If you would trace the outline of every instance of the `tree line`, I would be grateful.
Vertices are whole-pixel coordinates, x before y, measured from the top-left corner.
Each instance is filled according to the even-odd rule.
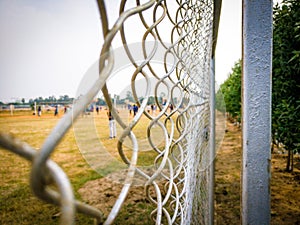
[[[288,153],[286,168],[287,171],[293,171],[293,165],[294,153],[300,153],[300,65],[300,0],[283,0],[281,5],[276,5],[273,10],[273,49],[272,72],[272,150],[275,145],[282,145]],[[225,110],[230,118],[239,122],[241,121],[241,73],[242,75],[241,59],[235,63],[228,78],[220,87],[216,95],[216,108],[224,112]]]
[[[25,101],[25,97],[20,100],[13,102],[8,103],[6,104],[0,101],[0,105],[27,105],[34,106],[34,104],[41,105],[51,105],[64,104],[62,105],[69,104],[73,104],[76,99],[67,95],[62,95],[57,98],[54,95],[47,97],[44,98],[42,97],[33,98],[28,100],[28,102]],[[126,96],[122,98],[118,95],[114,95],[111,99],[112,102],[116,102],[116,104],[120,104],[135,103],[133,96],[131,91],[127,91]],[[107,105],[104,99],[99,97],[93,101],[95,105],[103,106]],[[150,96],[148,99],[147,103],[148,105],[155,104],[156,104],[156,100],[154,96]],[[158,98],[158,101],[161,105],[166,94],[164,92],[161,92]],[[173,100],[176,105],[178,102],[177,96],[173,98]],[[141,102],[143,101],[144,97],[139,97],[138,99],[140,103]]]

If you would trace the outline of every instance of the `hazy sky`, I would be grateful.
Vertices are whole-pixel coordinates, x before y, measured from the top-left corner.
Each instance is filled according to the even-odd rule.
[[[53,95],[57,97],[66,94],[73,97],[84,74],[99,56],[101,45],[99,41],[101,36],[99,28],[100,24],[96,1],[90,0],[0,0],[0,79],[0,101],[12,101],[23,98],[27,100],[40,96],[45,97]],[[223,0],[219,31],[219,36],[216,55],[216,79],[219,84],[226,79],[233,65],[241,56],[241,0]],[[117,13],[114,5],[110,5],[111,10]]]

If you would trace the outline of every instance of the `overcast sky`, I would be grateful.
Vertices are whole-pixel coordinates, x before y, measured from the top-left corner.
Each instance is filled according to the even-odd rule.
[[[99,28],[100,24],[96,1],[90,0],[0,0],[0,74],[1,78],[0,85],[0,100],[5,102],[19,100],[23,98],[27,100],[40,96],[45,97],[53,95],[57,97],[66,94],[73,97],[84,74],[93,63],[97,60],[102,43],[99,42],[101,36]],[[232,66],[241,56],[241,0],[223,0],[216,56],[216,79],[219,84],[223,82],[231,71]],[[114,5],[107,6],[116,14],[117,10]]]

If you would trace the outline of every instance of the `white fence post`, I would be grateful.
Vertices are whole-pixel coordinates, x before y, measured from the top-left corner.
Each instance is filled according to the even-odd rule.
[[[242,81],[243,89],[242,99],[243,115],[242,125],[243,129],[243,156],[242,189],[242,224],[252,225],[254,224],[261,225],[270,223],[270,163],[271,125],[271,94],[272,40],[272,1],[268,0],[243,0],[243,77]]]

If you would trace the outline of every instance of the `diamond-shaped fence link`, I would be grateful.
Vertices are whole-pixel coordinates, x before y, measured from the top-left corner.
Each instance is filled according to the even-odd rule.
[[[119,16],[112,22],[104,1],[98,1],[103,39],[100,59],[96,65],[98,75],[90,81],[88,87],[78,91],[78,95],[72,109],[59,121],[38,152],[28,145],[6,134],[0,134],[0,146],[23,157],[32,162],[30,185],[35,195],[44,201],[61,206],[61,224],[74,224],[76,211],[83,213],[95,218],[97,223],[112,224],[121,208],[136,177],[140,177],[139,185],[144,185],[145,195],[155,208],[149,215],[155,224],[208,224],[210,208],[209,199],[209,190],[213,188],[210,181],[211,151],[210,133],[212,129],[211,125],[210,111],[215,109],[210,104],[211,61],[213,41],[214,0],[141,1],[129,2],[123,0],[119,3]],[[67,175],[50,157],[55,148],[75,121],[76,138],[81,152],[90,165],[99,173],[107,165],[99,164],[99,160],[107,163],[106,154],[101,144],[84,140],[86,136],[80,136],[88,125],[82,121],[80,116],[100,90],[109,108],[118,125],[118,139],[115,150],[122,159],[118,168],[125,172],[123,187],[110,213],[104,218],[100,210],[75,199]],[[112,100],[108,80],[112,77],[123,76],[116,71],[125,65],[132,70],[127,80],[134,104],[140,109],[132,119],[124,118]],[[147,145],[147,151],[154,155],[152,168],[137,166],[137,160],[144,147],[144,141]],[[149,123],[145,129],[146,137],[142,141],[135,130],[142,118],[146,118]],[[151,97],[155,101],[156,113],[149,112],[148,103]],[[123,46],[115,50],[112,43],[118,40]],[[131,20],[138,21],[141,27],[132,27]],[[127,61],[120,64],[119,59]],[[137,42],[132,45],[132,38]],[[126,152],[129,148],[130,157]],[[56,189],[52,188],[55,183]]]

